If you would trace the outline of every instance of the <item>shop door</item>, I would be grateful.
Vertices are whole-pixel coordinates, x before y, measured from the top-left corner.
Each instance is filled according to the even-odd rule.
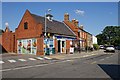
[[[61,50],[61,46],[60,42],[62,41],[58,40],[58,51],[60,54]]]

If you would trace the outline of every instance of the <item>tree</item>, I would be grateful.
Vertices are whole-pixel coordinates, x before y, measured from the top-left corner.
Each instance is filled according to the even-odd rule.
[[[96,36],[98,39],[98,44],[101,45],[106,45],[104,44],[111,45],[116,45],[114,46],[120,45],[120,26],[106,26],[103,30],[101,34],[99,34]]]

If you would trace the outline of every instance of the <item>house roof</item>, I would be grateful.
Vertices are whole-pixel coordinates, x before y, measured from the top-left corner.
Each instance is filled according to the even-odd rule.
[[[71,31],[70,28],[67,28],[69,27],[62,22],[55,20],[49,21],[47,18],[47,27],[46,31],[50,33],[58,34],[61,35],[72,36],[76,37],[76,34],[75,36],[74,32]],[[33,14],[31,14],[34,19],[35,19],[37,23],[41,23],[43,26],[43,33],[45,31],[44,26],[45,28],[45,17],[40,16]]]

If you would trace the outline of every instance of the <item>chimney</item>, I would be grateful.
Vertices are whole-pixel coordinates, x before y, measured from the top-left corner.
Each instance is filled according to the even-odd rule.
[[[53,15],[49,14],[47,14],[46,17],[49,21],[52,21],[53,19]]]
[[[72,18],[72,22],[75,26],[75,21],[77,20],[73,19]]]
[[[79,27],[77,26],[79,26],[79,21],[77,20],[75,20],[75,26]]]
[[[64,21],[69,21],[69,15],[70,14],[66,13],[64,15]]]
[[[83,25],[80,25],[80,28],[83,29]]]

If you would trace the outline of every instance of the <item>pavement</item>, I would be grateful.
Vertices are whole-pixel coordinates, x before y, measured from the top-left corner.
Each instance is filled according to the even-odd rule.
[[[19,61],[23,61],[21,62],[32,60],[30,61],[39,60],[60,60],[71,59],[84,58],[97,55],[106,54],[108,54],[106,53],[103,53],[103,50],[99,50],[97,51],[87,52],[75,53],[71,54],[59,53],[47,56],[40,56],[28,54],[21,54],[11,53],[7,54],[9,53],[1,54],[0,53],[1,59],[0,60],[0,64],[2,64],[6,62],[8,62],[13,63]],[[108,53],[109,54],[114,54],[112,53]]]
[[[51,58],[62,59],[70,59],[73,58],[71,59],[76,58],[82,58],[96,55],[107,54],[115,54],[113,53],[103,53],[104,50],[99,50],[95,51],[85,52],[78,53],[78,52],[71,54],[56,54],[48,56]]]

